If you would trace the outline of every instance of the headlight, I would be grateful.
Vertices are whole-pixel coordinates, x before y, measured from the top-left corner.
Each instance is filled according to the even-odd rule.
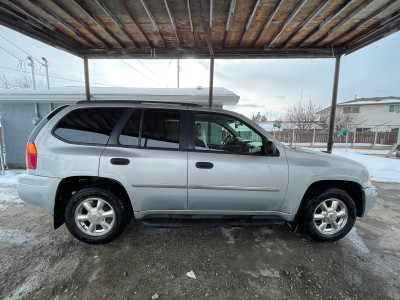
[[[366,175],[367,181],[369,186],[372,186],[372,184],[368,170],[366,170]]]

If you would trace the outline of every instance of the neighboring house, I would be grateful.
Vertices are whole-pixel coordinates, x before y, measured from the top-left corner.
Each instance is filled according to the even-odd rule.
[[[360,98],[340,103],[337,104],[336,114],[350,114],[353,116],[352,127],[356,126],[358,131],[368,131],[370,130],[375,131],[377,127],[379,131],[397,131],[400,126],[400,97],[389,96],[389,97]],[[331,107],[327,107],[319,112],[321,115],[329,112]]]
[[[49,90],[15,89],[0,89],[0,123],[5,150],[6,162],[9,167],[25,167],[25,149],[27,140],[35,125],[38,121],[49,113],[50,109],[54,109],[62,105],[75,103],[79,101],[85,100],[85,87],[64,87],[62,88],[53,88]],[[209,91],[207,88],[99,88],[91,87],[91,100],[135,100],[169,102],[181,102],[198,104],[204,106],[208,106]],[[213,97],[213,107],[221,108],[225,105],[236,105],[241,97],[225,88],[219,87],[215,87]]]

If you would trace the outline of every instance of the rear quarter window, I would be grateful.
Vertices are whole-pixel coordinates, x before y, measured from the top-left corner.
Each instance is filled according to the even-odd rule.
[[[60,122],[54,127],[53,134],[57,137],[68,142],[84,144],[100,144],[105,145],[107,142],[113,129],[125,110],[124,108],[84,108],[78,109],[72,111],[62,118]]]

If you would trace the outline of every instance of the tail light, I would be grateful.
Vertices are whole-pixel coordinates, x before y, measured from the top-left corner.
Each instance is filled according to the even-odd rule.
[[[29,142],[27,143],[26,152],[26,164],[28,169],[36,169],[37,163],[37,150],[35,145],[33,142]]]

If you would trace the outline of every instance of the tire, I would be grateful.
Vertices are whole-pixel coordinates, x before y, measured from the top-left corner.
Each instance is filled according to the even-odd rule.
[[[125,202],[105,190],[97,188],[87,188],[75,193],[67,204],[65,212],[65,222],[68,229],[73,236],[83,242],[93,244],[102,244],[110,242],[117,238],[123,231],[129,221],[130,211]]]
[[[317,195],[312,195],[303,206],[300,218],[300,226],[312,239],[323,242],[334,242],[344,237],[353,228],[356,218],[356,209],[354,201],[347,192],[336,188],[330,188]]]

